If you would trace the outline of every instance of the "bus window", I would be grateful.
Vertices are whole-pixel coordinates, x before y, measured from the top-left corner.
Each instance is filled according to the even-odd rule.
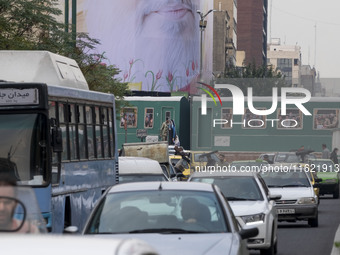
[[[0,131],[2,135],[0,151],[0,165],[5,166],[16,178],[19,184],[32,185],[45,185],[48,176],[47,171],[47,162],[45,157],[47,148],[46,146],[47,136],[47,121],[46,116],[39,114],[4,114],[0,115]]]
[[[90,106],[86,106],[86,121],[87,131],[88,149],[88,158],[90,159],[94,159],[94,142],[93,125],[93,121],[92,123],[93,117],[92,109]]]
[[[62,155],[62,159],[63,161],[68,159],[68,155],[67,136],[67,131],[66,124],[67,120],[66,113],[66,108],[64,104],[63,103],[59,103],[58,106],[59,119],[60,127],[62,131],[63,149]]]
[[[77,143],[76,122],[76,115],[75,106],[74,104],[70,104],[68,114],[69,112],[69,132],[70,150],[70,159],[73,160],[78,159],[77,153],[78,149]]]
[[[97,158],[101,158],[105,157],[103,155],[102,145],[103,145],[102,137],[101,123],[101,116],[100,109],[97,105],[95,108],[95,114],[96,118],[95,123],[95,128],[96,144]]]
[[[79,149],[79,153],[80,159],[86,159],[86,143],[85,134],[86,136],[85,127],[85,121],[84,110],[84,106],[80,105],[77,105],[78,123],[78,131]]]
[[[52,174],[51,181],[52,185],[58,184],[59,182],[59,173],[58,168],[59,170],[58,159],[58,153],[56,153],[52,151],[52,163],[51,161],[52,167]],[[57,113],[57,102],[53,101],[49,101],[49,118],[52,119],[56,119]]]
[[[115,142],[114,138],[116,137],[113,136],[114,132],[113,118],[113,113],[112,108],[109,108],[108,118],[109,122],[109,126],[110,140],[110,144],[111,152],[112,152],[111,156],[114,156],[115,146]]]

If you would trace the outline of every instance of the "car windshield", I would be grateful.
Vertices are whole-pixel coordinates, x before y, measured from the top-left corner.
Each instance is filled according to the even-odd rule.
[[[181,158],[172,158],[171,160],[171,164],[176,165],[180,159]],[[182,164],[184,168],[189,168],[188,162],[185,160],[184,161],[183,159]]]
[[[287,154],[277,154],[274,159],[275,162],[280,163],[297,163],[301,161],[300,157],[293,153],[289,153]]]
[[[339,172],[339,170],[334,164],[332,161],[328,161],[324,160],[326,161],[309,161],[310,169],[311,167],[312,171],[319,172]]]
[[[194,161],[199,162],[208,162],[208,157],[205,155],[203,155],[207,153],[195,153],[194,156]],[[220,161],[218,157],[215,153],[208,154],[212,157],[211,158],[216,162],[219,162]]]
[[[140,191],[109,193],[101,203],[95,212],[85,233],[87,234],[130,233],[211,233],[229,232],[224,217],[218,201],[214,193],[210,192],[186,191],[168,191],[164,190],[154,191]]]
[[[45,185],[48,178],[47,173],[48,166],[46,158],[47,136],[46,132],[47,128],[47,122],[45,117],[41,114],[6,114],[0,116],[1,147],[0,148],[0,167],[7,170],[12,175],[16,178],[19,184],[30,185]]]
[[[212,183],[218,186],[224,195],[228,200],[249,200],[254,201],[259,200],[263,200],[262,194],[257,184],[255,179],[252,177],[242,177],[238,176],[228,177],[195,177],[190,180],[197,182]]]
[[[154,175],[141,174],[137,175],[119,175],[119,183],[137,182],[154,181],[168,181],[164,175]]]
[[[307,175],[303,169],[292,170],[290,171],[286,169],[277,169],[277,171],[266,171],[261,173],[261,175],[265,182],[269,188],[274,187],[310,187],[310,183],[309,179]]]

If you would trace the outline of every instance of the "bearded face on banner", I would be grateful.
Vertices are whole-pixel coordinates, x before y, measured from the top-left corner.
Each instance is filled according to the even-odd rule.
[[[121,71],[122,81],[135,83],[142,82],[142,90],[153,91],[167,91],[186,90],[187,86],[199,75],[199,31],[197,10],[199,5],[192,0],[108,0],[95,1],[87,0],[84,10],[87,30],[90,36],[99,39],[101,43],[97,49],[98,54],[104,52],[110,63],[117,66]]]

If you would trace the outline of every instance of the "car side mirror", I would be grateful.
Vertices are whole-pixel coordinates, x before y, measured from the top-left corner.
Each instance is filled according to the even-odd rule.
[[[257,227],[253,228],[245,229],[241,229],[239,232],[239,234],[242,240],[254,237],[258,235],[259,231]]]
[[[269,195],[269,200],[274,200],[275,201],[281,199],[282,195],[278,194],[274,194],[276,195]]]

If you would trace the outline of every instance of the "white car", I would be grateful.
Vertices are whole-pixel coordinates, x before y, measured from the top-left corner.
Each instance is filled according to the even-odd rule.
[[[263,178],[272,194],[281,194],[281,200],[276,201],[276,205],[279,221],[297,221],[306,220],[311,227],[318,227],[318,199],[313,189],[319,185],[315,183],[313,188],[313,186],[304,169],[295,165],[291,167],[282,165],[274,165],[272,170],[261,173],[262,178]]]
[[[248,254],[246,243],[245,239],[255,236],[258,232],[257,228],[245,229],[240,230],[230,207],[217,186],[200,183],[174,182],[138,182],[115,185],[106,192],[92,212],[83,231],[83,235],[101,238],[137,238],[147,242],[163,255],[183,254],[190,255],[206,255],[227,254],[231,255]]]
[[[230,171],[230,172],[194,172],[189,179],[189,181],[198,182],[212,183],[218,186],[228,201],[238,221],[242,228],[257,227],[259,231],[258,235],[248,240],[248,249],[259,249],[262,254],[273,254],[277,252],[277,216],[274,199],[280,199],[280,196],[271,196],[267,187],[262,179],[257,173],[253,172]]]
[[[158,161],[151,159],[143,157],[134,157],[122,156],[118,158],[119,160],[119,183],[133,182],[154,181],[169,181],[168,177],[164,173],[162,167]]]

